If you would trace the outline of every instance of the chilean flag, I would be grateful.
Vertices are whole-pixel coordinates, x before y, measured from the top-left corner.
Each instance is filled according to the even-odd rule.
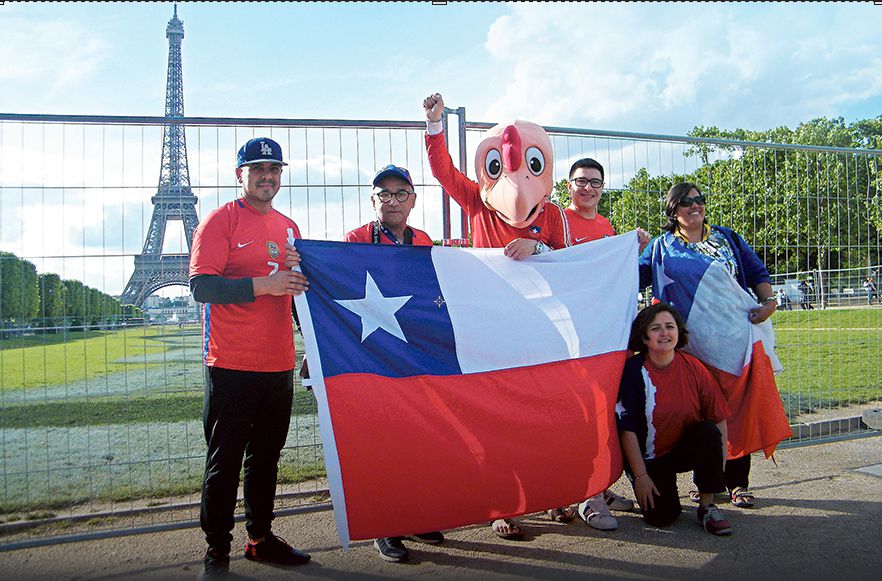
[[[748,318],[749,310],[757,306],[752,296],[742,289],[721,263],[691,253],[687,256],[674,244],[666,245],[663,241],[652,250],[653,294],[661,300],[675,306],[684,318],[689,332],[689,343],[683,350],[700,359],[719,381],[733,414],[728,421],[729,458],[734,459],[762,449],[767,458],[772,455],[779,442],[792,434],[773,375],[783,369],[774,351],[775,340],[771,320],[754,325]]]
[[[621,475],[622,461],[613,413],[631,324],[636,312],[637,276],[637,237],[632,233],[514,261],[505,257],[502,250],[358,244],[304,240],[295,241],[310,288],[296,299],[319,416],[328,479],[341,543],[347,547],[350,540],[406,535],[453,528],[567,505],[601,492]]]

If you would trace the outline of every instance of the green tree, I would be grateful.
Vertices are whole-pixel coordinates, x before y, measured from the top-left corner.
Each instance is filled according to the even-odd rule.
[[[753,237],[753,243],[765,249],[768,254],[767,260],[777,265],[779,270],[837,269],[879,264],[878,239],[882,224],[879,208],[880,176],[878,170],[879,158],[845,153],[757,147],[743,148],[737,146],[701,144],[686,153],[697,153],[707,166],[716,166],[720,192],[738,196],[733,185],[742,185],[741,197],[755,198],[744,210],[753,211],[743,229]],[[882,116],[849,124],[841,118],[829,119],[821,118],[802,123],[794,130],[782,127],[767,131],[722,131],[716,128],[695,127],[691,136],[847,148],[875,148],[882,133]],[[714,152],[722,158],[712,164],[707,162]]]
[[[0,320],[20,322],[34,318],[39,310],[39,298],[36,269],[35,265],[10,253],[0,252]]]
[[[879,263],[879,238],[882,225],[880,160],[872,156],[813,150],[784,149],[767,144],[778,143],[850,148],[873,147],[882,136],[882,117],[846,124],[843,119],[816,119],[799,125],[795,130],[779,127],[768,131],[722,130],[715,127],[696,127],[689,134],[694,137],[756,142],[761,145],[725,144],[697,144],[687,149],[683,155],[696,158],[701,164],[695,171],[684,175],[653,176],[645,169],[639,170],[618,196],[614,196],[610,219],[618,232],[641,226],[656,234],[664,220],[664,196],[669,187],[681,181],[694,181],[708,197],[707,213],[709,222],[731,227],[748,241],[774,273],[856,267]]]
[[[85,324],[85,320],[87,307],[87,293],[86,288],[80,281],[73,279],[63,280],[65,288],[65,316],[70,320],[70,324],[75,325],[81,325]]]
[[[65,300],[65,287],[58,275],[53,273],[45,273],[39,275],[39,281],[40,311],[39,316],[41,325],[47,327],[53,327],[62,322],[64,318]]]
[[[564,178],[554,184],[552,192],[549,199],[563,208],[567,208],[571,202],[571,196],[568,187],[566,178]]]

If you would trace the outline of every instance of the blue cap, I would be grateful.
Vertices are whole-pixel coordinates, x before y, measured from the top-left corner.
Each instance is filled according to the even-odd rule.
[[[271,139],[263,137],[251,139],[240,148],[237,155],[237,168],[247,164],[256,163],[262,163],[266,162],[279,164],[283,166],[288,165],[282,161],[282,151],[281,147],[278,143]]]
[[[378,186],[378,182],[387,177],[393,176],[404,180],[413,188],[413,182],[407,169],[389,164],[382,168],[376,175],[372,182],[374,186]]]

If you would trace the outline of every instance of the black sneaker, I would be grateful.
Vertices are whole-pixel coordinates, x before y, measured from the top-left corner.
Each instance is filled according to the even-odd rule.
[[[214,547],[209,547],[206,552],[203,558],[203,569],[197,577],[197,579],[209,579],[218,578],[226,576],[229,571],[229,554]]]
[[[270,563],[286,566],[293,565],[300,565],[309,562],[311,558],[308,553],[292,547],[282,539],[269,532],[263,541],[256,543],[250,540],[245,545],[245,558],[254,561]]]
[[[444,540],[444,535],[440,532],[436,531],[422,534],[409,535],[405,537],[408,540],[432,545],[441,544]]]
[[[375,539],[373,543],[383,559],[390,562],[403,562],[409,560],[409,555],[408,551],[403,544],[400,537],[383,538]]]

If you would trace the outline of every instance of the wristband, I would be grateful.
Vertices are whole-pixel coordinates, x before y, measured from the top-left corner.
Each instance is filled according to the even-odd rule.
[[[443,132],[443,122],[439,120],[435,122],[427,120],[426,124],[427,126],[427,131],[428,135],[435,135],[439,134]]]
[[[777,303],[777,300],[775,296],[770,296],[760,300],[759,303],[764,305],[768,303],[773,302]]]

